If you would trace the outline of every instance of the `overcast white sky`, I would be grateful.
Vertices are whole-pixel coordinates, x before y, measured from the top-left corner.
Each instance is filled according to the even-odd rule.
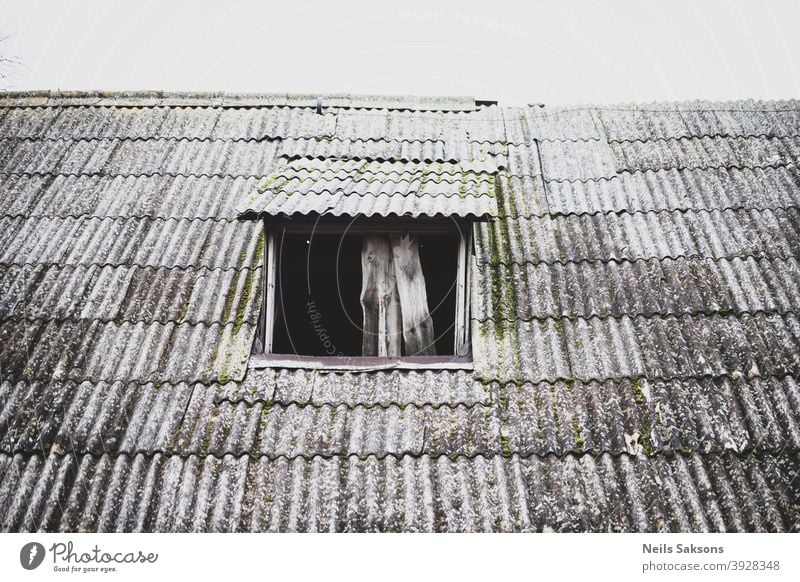
[[[70,1],[0,0],[0,31],[12,36],[0,49],[22,61],[5,84],[5,89],[147,89],[324,93],[345,92],[379,94],[466,95],[512,103],[542,102],[547,104],[682,99],[784,98],[800,96],[798,65],[800,58],[800,3],[795,0],[614,1],[573,3],[541,1],[423,2],[335,2],[331,0],[279,2],[234,1],[76,0]]]

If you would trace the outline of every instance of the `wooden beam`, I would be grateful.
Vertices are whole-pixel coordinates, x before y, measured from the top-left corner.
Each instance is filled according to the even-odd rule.
[[[402,236],[391,235],[392,255],[401,309],[404,346],[404,353],[408,356],[432,356],[436,354],[433,322],[429,312],[425,281],[419,256],[418,241],[416,235],[406,234]]]
[[[475,258],[473,249],[474,233],[474,224],[469,224],[465,230],[465,250],[464,254],[465,260],[465,292],[463,342],[460,351],[455,352],[465,356],[471,353],[472,349],[471,338],[471,331],[472,319],[471,314],[472,304],[474,300],[473,289],[475,273]]]
[[[467,355],[463,353],[468,349],[467,331],[469,322],[469,316],[468,312],[469,308],[468,296],[469,292],[468,279],[469,231],[465,229],[459,232],[459,242],[457,262],[456,289],[456,305],[455,322],[454,353],[458,355]]]
[[[386,277],[379,287],[379,321],[378,356],[385,357],[396,357],[402,355],[402,327],[401,310],[393,263],[391,259],[391,252],[388,253],[390,261],[384,272]]]
[[[266,279],[264,314],[263,326],[264,334],[263,339],[264,353],[272,353],[275,310],[276,259],[277,254],[276,251],[275,228],[270,228],[266,232],[267,240],[266,249],[265,266]]]
[[[441,356],[425,357],[398,357],[394,358],[372,357],[314,356],[266,354],[252,356],[247,367],[255,369],[271,368],[328,370],[332,372],[341,371],[350,371],[367,372],[396,369],[403,370],[471,370],[475,367],[470,357]]]
[[[407,233],[420,234],[453,233],[458,229],[451,219],[431,218],[381,218],[359,219],[336,217],[327,217],[323,220],[315,220],[304,217],[299,217],[294,219],[276,219],[272,222],[287,233],[340,234],[366,235],[378,233],[386,235],[396,234],[401,235]]]
[[[381,235],[369,235],[364,237],[362,249],[362,290],[360,298],[363,312],[362,356],[401,356],[401,322],[400,307],[389,239]]]

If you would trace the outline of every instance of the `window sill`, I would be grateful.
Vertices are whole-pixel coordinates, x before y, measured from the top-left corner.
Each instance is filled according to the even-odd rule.
[[[363,372],[389,370],[474,370],[472,358],[468,356],[424,356],[392,358],[388,357],[303,356],[299,355],[271,354],[257,354],[250,357],[248,367],[252,369],[278,368],[291,369],[304,369],[338,371],[354,371]]]

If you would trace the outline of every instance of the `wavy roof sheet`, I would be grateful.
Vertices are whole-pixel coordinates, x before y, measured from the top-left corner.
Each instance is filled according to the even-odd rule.
[[[14,531],[796,531],[800,529],[800,172],[800,104],[796,102],[699,102],[570,107],[499,107],[470,99],[330,96],[317,112],[317,96],[135,93],[12,93],[0,95],[0,529]],[[448,215],[491,218],[475,225],[471,320],[475,371],[337,372],[247,369],[263,292],[263,224],[238,218],[242,212],[275,214]]]
[[[431,217],[448,216],[483,218],[497,214],[494,175],[481,171],[470,170],[457,163],[419,163],[379,162],[329,159],[323,160],[291,160],[267,178],[259,188],[259,193],[248,197],[239,207],[240,215],[294,216],[298,215]]]

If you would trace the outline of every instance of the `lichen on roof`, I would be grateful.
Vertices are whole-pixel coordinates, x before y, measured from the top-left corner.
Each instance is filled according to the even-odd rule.
[[[495,196],[495,176],[490,167],[479,171],[451,162],[446,163],[377,161],[354,159],[327,158],[323,160],[294,159],[281,163],[275,171],[260,182],[259,193],[248,197],[239,206],[240,216],[304,216],[318,214],[327,214],[335,216],[398,216],[425,217],[448,216],[485,218],[497,215]]]

